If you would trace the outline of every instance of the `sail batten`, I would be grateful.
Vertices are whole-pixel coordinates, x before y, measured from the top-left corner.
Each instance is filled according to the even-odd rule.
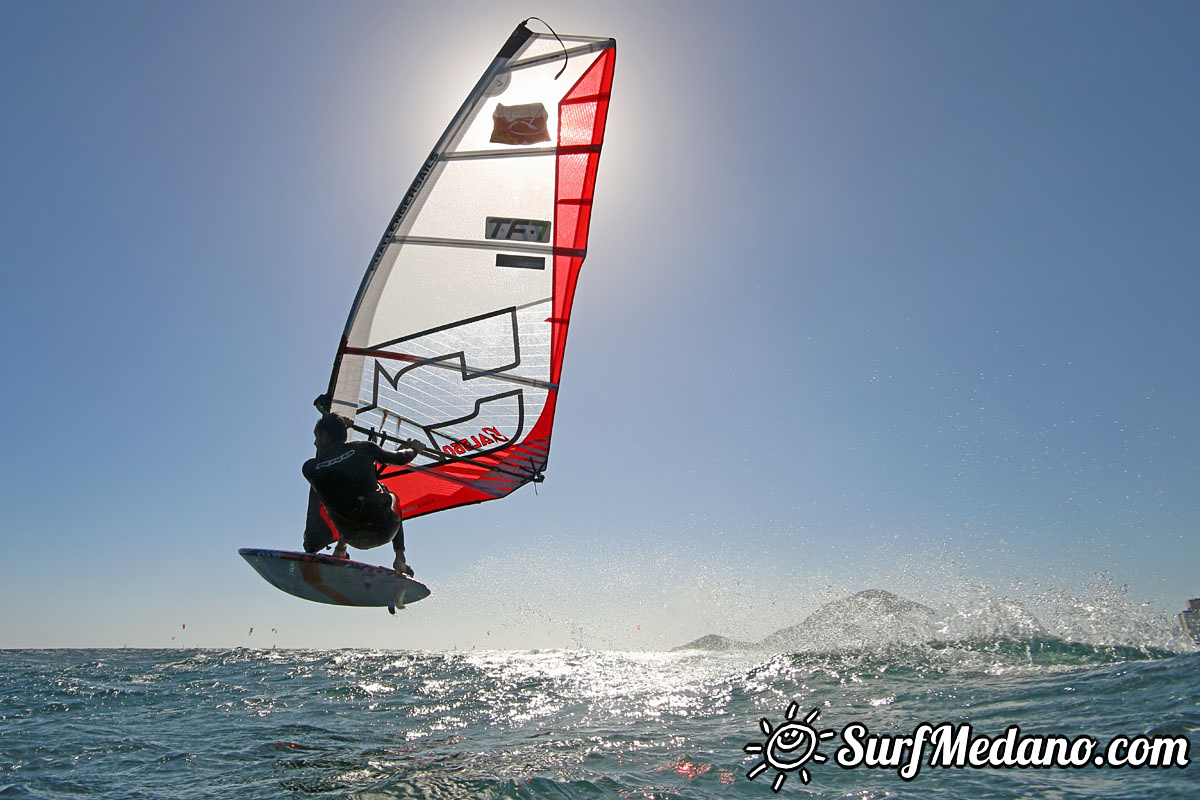
[[[503,158],[508,159],[538,157],[552,157],[558,154],[558,148],[530,148],[514,152],[497,150],[489,150],[467,151],[443,154],[439,157],[441,161],[456,161]]]
[[[435,247],[461,248],[495,250],[495,244],[491,243],[462,239],[439,239],[431,237],[407,236],[393,237],[389,242],[397,244],[408,244]],[[562,255],[582,257],[586,255],[586,251],[576,248],[564,248],[553,246],[530,244],[525,244],[509,241],[503,250],[552,255]],[[566,204],[590,204],[590,200],[580,201],[562,201]]]
[[[580,46],[546,53],[546,54],[514,62],[509,65],[509,69],[516,71],[536,67],[548,65],[555,65],[567,58],[586,56],[612,47],[612,40],[597,39]],[[567,37],[562,37],[565,42]]]
[[[430,450],[407,467],[384,472],[381,479],[399,498],[406,517],[502,497],[529,482],[540,481],[547,462],[574,293],[587,248],[597,172],[611,92],[616,42],[594,37],[560,37],[534,33],[522,24],[512,33],[435,144],[386,227],[358,289],[336,356],[329,389],[334,410],[353,419],[352,437],[390,445],[415,437]]]

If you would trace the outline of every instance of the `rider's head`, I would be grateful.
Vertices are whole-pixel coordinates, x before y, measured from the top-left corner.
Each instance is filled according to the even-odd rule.
[[[322,437],[335,444],[345,442],[347,438],[348,421],[344,418],[332,413],[325,413],[320,419],[314,428],[314,435],[319,445]]]

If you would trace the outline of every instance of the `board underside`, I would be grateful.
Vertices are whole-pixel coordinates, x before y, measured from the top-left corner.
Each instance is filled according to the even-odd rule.
[[[336,558],[327,555],[242,547],[238,552],[263,578],[280,590],[306,600],[335,605],[370,607],[402,606],[428,597],[431,591],[424,585],[389,568]]]

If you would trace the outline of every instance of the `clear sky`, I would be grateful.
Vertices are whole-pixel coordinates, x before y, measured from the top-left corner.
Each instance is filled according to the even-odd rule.
[[[710,631],[754,639],[847,592],[880,587],[929,603],[991,596],[1033,603],[1056,595],[1171,614],[1200,591],[1200,369],[1200,152],[1200,6],[1193,2],[602,2],[519,5],[490,2],[48,2],[0,3],[0,332],[6,448],[0,470],[6,556],[0,563],[0,646],[673,646]],[[437,136],[514,25],[534,13],[565,33],[616,37],[617,70],[587,262],[581,277],[546,483],[504,500],[414,520],[407,527],[409,560],[435,594],[399,615],[310,604],[271,589],[235,553],[242,545],[299,550],[307,490],[298,468],[311,453],[312,397],[323,389],[350,302],[383,228]]]

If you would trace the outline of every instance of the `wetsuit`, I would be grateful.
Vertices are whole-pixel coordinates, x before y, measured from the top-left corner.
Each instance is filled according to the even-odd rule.
[[[302,473],[311,485],[308,514],[304,538],[304,550],[314,554],[339,538],[347,544],[360,549],[375,547],[391,541],[395,552],[404,553],[404,541],[401,516],[393,495],[378,481],[376,463],[399,465],[408,464],[415,456],[412,450],[386,451],[371,442],[354,441],[332,445],[302,466]]]

